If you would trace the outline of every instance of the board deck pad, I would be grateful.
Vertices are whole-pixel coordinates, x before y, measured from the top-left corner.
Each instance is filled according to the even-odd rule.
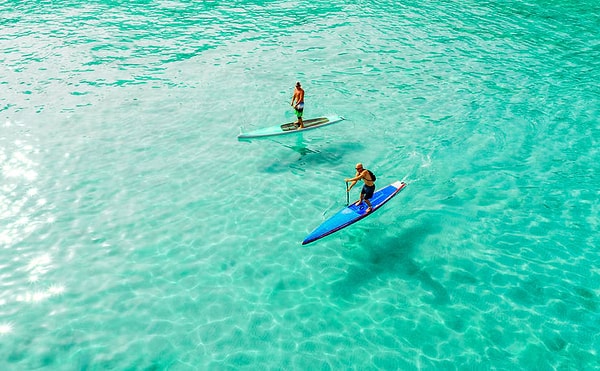
[[[321,224],[306,237],[302,243],[304,245],[315,241],[342,229],[358,221],[367,216],[372,214],[403,189],[407,186],[405,182],[397,181],[375,192],[371,199],[372,211],[366,214],[367,204],[364,202],[358,206],[353,203],[339,211]]]
[[[329,119],[325,117],[321,117],[323,118],[310,119],[303,122],[305,128],[326,123],[329,122]],[[292,122],[293,123],[288,123],[281,125],[281,129],[284,131],[297,130],[298,126]]]

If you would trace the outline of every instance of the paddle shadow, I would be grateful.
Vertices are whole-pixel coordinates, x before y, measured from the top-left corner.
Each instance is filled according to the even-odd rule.
[[[400,235],[375,243],[368,242],[364,247],[366,253],[361,260],[356,259],[354,264],[350,266],[346,278],[336,282],[333,286],[333,294],[339,298],[350,299],[360,289],[364,287],[377,278],[382,279],[396,277],[411,280],[418,280],[421,287],[430,292],[433,296],[432,304],[441,305],[449,303],[450,297],[445,287],[432,278],[411,256],[416,249],[421,245],[427,236],[441,231],[439,224],[429,220],[424,220],[417,225],[407,228]]]

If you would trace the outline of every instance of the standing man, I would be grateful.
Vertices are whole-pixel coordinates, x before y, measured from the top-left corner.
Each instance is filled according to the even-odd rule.
[[[368,213],[372,211],[370,200],[374,193],[375,189],[374,177],[370,171],[366,169],[364,169],[362,164],[358,163],[356,166],[356,174],[354,178],[345,179],[346,182],[352,182],[346,191],[349,192],[356,183],[360,180],[364,181],[364,185],[361,191],[360,198],[355,204],[357,206],[361,204],[363,200],[367,203],[368,207],[366,211]]]
[[[297,82],[295,88],[291,103],[291,106],[294,107],[296,116],[297,116],[297,121],[293,123],[299,127],[297,128],[304,128],[302,116],[304,107],[304,91],[301,86],[300,82]]]

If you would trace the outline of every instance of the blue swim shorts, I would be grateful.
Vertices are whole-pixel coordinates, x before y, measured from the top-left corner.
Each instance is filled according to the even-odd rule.
[[[362,189],[361,194],[364,194],[364,199],[371,199],[372,195],[373,196],[375,189],[375,185],[371,186],[368,186],[365,184]]]

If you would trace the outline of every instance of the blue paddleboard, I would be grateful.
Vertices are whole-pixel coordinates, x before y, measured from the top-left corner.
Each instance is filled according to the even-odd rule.
[[[405,182],[397,181],[375,192],[370,200],[372,207],[372,212],[366,213],[367,206],[364,202],[358,206],[352,204],[339,211],[330,218],[326,220],[307,236],[302,243],[302,245],[308,244],[342,229],[354,223],[371,214],[377,210],[398,193],[406,186]]]

